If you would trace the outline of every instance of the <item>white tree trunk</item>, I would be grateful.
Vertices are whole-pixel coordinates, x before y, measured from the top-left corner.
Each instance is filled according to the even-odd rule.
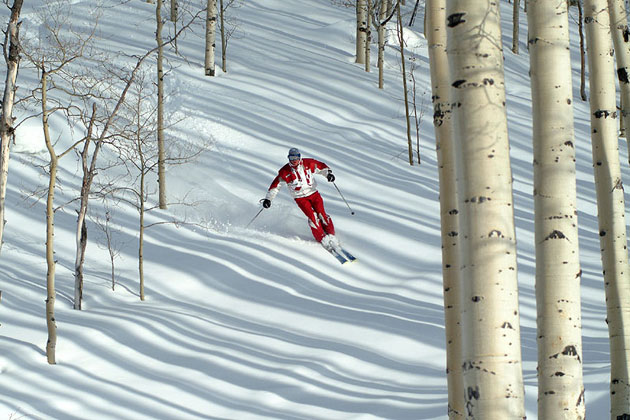
[[[377,64],[379,72],[379,89],[382,89],[384,85],[384,59],[385,39],[385,35],[386,25],[381,24],[387,19],[387,8],[388,0],[380,0],[379,25],[377,29],[378,37],[378,47]]]
[[[222,70],[225,74],[227,71],[227,57],[226,53],[227,47],[227,34],[225,30],[225,12],[224,1],[220,0],[219,5],[220,28],[221,40],[221,53],[222,61],[221,59]]]
[[[427,0],[425,6],[425,34],[428,44],[434,113],[433,118],[436,140],[436,147],[438,162],[442,253],[442,268],[444,299],[448,395],[448,415],[451,420],[463,418],[465,412],[462,370],[461,325],[461,283],[459,277],[458,236],[459,230],[454,148],[449,97],[450,86],[449,79],[449,67],[446,46],[447,39],[445,22],[446,12],[446,0]]]
[[[47,193],[46,216],[46,248],[47,276],[46,287],[47,291],[46,300],[46,317],[48,337],[46,347],[46,353],[48,364],[56,364],[56,348],[57,336],[55,314],[56,288],[55,287],[55,267],[56,265],[54,253],[54,197],[57,167],[57,158],[51,154],[51,158],[49,166],[49,181]]]
[[[467,419],[523,419],[525,415],[521,357],[517,278],[516,243],[513,211],[512,178],[509,155],[503,61],[498,3],[491,0],[448,0],[447,5],[448,47],[454,128],[456,152],[460,222],[459,236],[461,276],[463,287],[462,313],[463,371]]]
[[[628,360],[630,359],[630,338],[628,334],[630,323],[630,273],[628,265],[626,230],[624,214],[625,206],[619,159],[616,114],[616,97],[610,28],[610,23],[606,0],[586,0],[584,6],[589,72],[592,147],[597,198],[599,230],[607,309],[607,318],[610,341],[611,373],[611,419],[626,418],[630,417],[630,376]]]
[[[400,3],[397,3],[397,32],[399,43],[401,62],[403,93],[405,107],[408,148],[409,165],[413,165],[413,149],[411,137],[411,131],[409,107],[406,66],[405,63],[404,46],[403,29]]]
[[[7,70],[2,105],[2,111],[0,117],[0,251],[3,243],[4,226],[6,222],[5,217],[5,206],[6,192],[8,177],[8,168],[10,152],[10,143],[13,138],[14,131],[13,124],[13,110],[16,87],[16,82],[19,63],[19,25],[18,21],[20,14],[23,0],[15,0],[13,6],[7,30],[7,38],[9,42],[7,62]]]
[[[366,64],[366,59],[365,55],[367,40],[367,27],[368,23],[367,8],[367,0],[356,0],[356,26],[357,24],[356,33],[356,63],[361,64]]]
[[[216,34],[217,12],[217,0],[207,0],[207,7],[206,29],[205,64],[205,76],[215,76],[215,54]]]
[[[567,1],[530,0],[528,12],[530,67],[533,113],[535,229],[536,261],[537,342],[538,346],[538,416],[542,419],[584,419],[585,413],[582,361],[579,242],[578,238],[575,157],[573,122],[571,68]]]
[[[144,239],[145,225],[144,221],[145,215],[145,166],[144,157],[141,155],[141,170],[139,192],[140,190],[139,199],[139,205],[138,209],[139,213],[139,231],[138,254],[139,282],[139,292],[140,300],[145,301],[144,276],[144,261],[143,257],[144,253]],[[140,153],[142,154],[141,147],[139,144]]]
[[[74,309],[82,310],[83,285],[83,268],[87,244],[87,230],[86,219],[88,208],[91,185],[95,172],[95,164],[101,142],[97,143],[92,159],[91,165],[88,165],[88,157],[96,115],[97,106],[93,102],[92,109],[92,114],[88,128],[83,150],[81,154],[81,163],[83,174],[80,195],[80,203],[77,220],[77,226],[75,238],[76,244],[75,267]]]
[[[520,0],[514,0],[513,5],[513,40],[512,51],[515,55],[519,53],[519,32],[520,18],[519,20],[520,14]]]
[[[77,228],[75,236],[76,247],[75,260],[75,272],[74,270],[75,280],[74,295],[73,308],[77,310],[82,310],[83,284],[83,267],[85,259],[85,255],[87,244],[87,227],[86,223],[87,207],[88,203],[87,198],[82,196],[81,199],[80,209],[77,218]]]
[[[585,81],[586,77],[585,76],[586,71],[585,48],[583,24],[583,10],[582,6],[583,0],[577,0],[578,16],[578,29],[580,41],[580,73],[581,77],[580,88],[580,95],[582,100],[585,101],[587,100]]]
[[[177,22],[178,12],[178,1],[176,0],[170,0],[170,20],[173,22]]]
[[[158,155],[158,173],[159,195],[159,209],[167,209],[165,170],[165,162],[164,127],[164,91],[163,50],[162,32],[163,24],[161,14],[161,5],[162,1],[158,0],[156,4],[156,20],[157,24],[156,35],[156,40],[158,48],[157,67],[158,108],[157,109],[157,133]]]
[[[48,336],[46,348],[47,360],[49,364],[56,364],[56,347],[57,337],[55,315],[54,311],[56,298],[55,279],[55,269],[56,265],[54,253],[54,198],[56,178],[58,163],[58,157],[53,147],[48,124],[49,112],[47,108],[47,75],[45,71],[42,71],[41,81],[42,97],[41,105],[42,109],[42,121],[45,143],[47,149],[49,153],[49,180],[47,192],[46,211],[46,248],[47,276],[46,287],[47,291],[46,304],[46,316]]]
[[[371,58],[370,58],[372,34],[371,27],[372,29],[372,14],[373,16],[372,7],[372,0],[367,0],[366,3],[367,12],[367,16],[365,52],[365,65],[364,67],[366,72],[370,72]]]
[[[608,0],[612,35],[617,67],[617,74],[620,88],[621,98],[621,113],[620,117],[622,120],[621,124],[626,128],[630,127],[630,110],[627,108],[630,107],[630,29],[628,25],[628,15],[623,0]],[[627,134],[625,139],[628,140]]]

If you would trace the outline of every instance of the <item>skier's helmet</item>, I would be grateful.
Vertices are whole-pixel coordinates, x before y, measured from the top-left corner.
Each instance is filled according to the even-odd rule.
[[[301,155],[298,149],[296,148],[291,148],[289,151],[288,156],[289,162],[291,166],[296,166],[300,164],[301,162]]]

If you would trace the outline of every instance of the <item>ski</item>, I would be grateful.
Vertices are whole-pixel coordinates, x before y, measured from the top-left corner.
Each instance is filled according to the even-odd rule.
[[[354,262],[357,260],[355,256],[354,256],[349,252],[343,248],[340,248],[340,249],[349,262]]]
[[[346,263],[350,261],[343,255],[337,252],[336,250],[332,249],[326,249],[329,253],[333,255],[341,264],[345,264]]]
[[[321,245],[330,253],[342,264],[356,261],[356,259],[351,253],[344,249],[336,238],[332,234],[324,237],[321,242]]]

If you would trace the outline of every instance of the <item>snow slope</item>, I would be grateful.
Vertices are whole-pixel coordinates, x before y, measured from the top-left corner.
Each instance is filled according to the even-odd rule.
[[[166,76],[169,115],[187,118],[168,138],[212,144],[194,163],[168,169],[168,191],[173,200],[186,194],[199,204],[185,210],[189,220],[203,222],[211,227],[158,225],[147,231],[145,258],[146,302],[138,299],[136,211],[122,204],[113,214],[122,255],[116,262],[116,290],[111,291],[109,258],[97,228],[91,223],[87,260],[84,311],[72,310],[75,212],[72,204],[56,212],[57,295],[56,316],[58,330],[57,365],[46,364],[44,204],[25,197],[47,181],[33,164],[44,158],[41,130],[34,121],[20,128],[12,156],[5,241],[0,258],[0,419],[445,419],[447,399],[443,327],[437,174],[428,64],[421,12],[407,35],[409,55],[416,53],[417,104],[421,118],[421,165],[408,166],[399,60],[392,45],[387,48],[385,90],[377,89],[377,72],[365,73],[354,61],[354,10],[328,0],[248,0],[230,12],[238,27],[228,46],[228,72],[211,79],[203,76],[203,27],[198,26],[177,44],[187,61],[168,53],[175,70]],[[527,54],[523,39],[519,57],[505,49],[518,247],[523,356],[528,418],[536,419],[536,373],[531,118]],[[575,107],[583,297],[584,369],[588,418],[604,418],[608,412],[608,345],[589,139],[588,105],[578,100],[579,60],[577,56]],[[320,190],[342,241],[361,261],[342,267],[312,239],[304,217],[285,191],[246,229],[270,183],[292,145],[333,167],[340,188],[356,213],[353,217],[333,186],[320,179]],[[100,47],[114,52],[126,46],[141,52],[154,46],[154,6],[140,0],[106,8],[100,22]],[[59,202],[72,197],[79,180],[74,156],[61,161]],[[22,14],[27,30],[38,32],[37,4],[26,3]],[[88,15],[91,1],[73,0],[69,14],[79,19]],[[173,206],[167,214],[151,212],[150,224],[185,212]],[[23,69],[19,84],[34,83],[36,75]],[[504,22],[504,45],[511,46],[510,22]],[[54,132],[64,133],[63,121],[54,120]],[[511,16],[510,4],[502,2],[503,16]],[[405,22],[415,2],[407,2]]]

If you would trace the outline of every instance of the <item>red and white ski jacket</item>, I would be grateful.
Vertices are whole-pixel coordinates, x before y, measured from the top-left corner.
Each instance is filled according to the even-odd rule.
[[[317,192],[317,184],[314,178],[315,174],[326,176],[331,171],[327,165],[317,160],[308,158],[304,158],[299,166],[293,167],[288,163],[279,170],[277,175],[271,184],[266,195],[266,199],[273,200],[279,192],[281,182],[286,183],[290,193],[293,198],[305,197]]]

